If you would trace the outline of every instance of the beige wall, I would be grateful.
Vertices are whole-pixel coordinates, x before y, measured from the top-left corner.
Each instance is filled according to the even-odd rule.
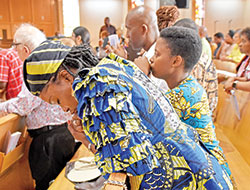
[[[213,36],[214,33],[219,31],[225,33],[227,32],[229,28],[235,29],[239,28],[243,28],[250,25],[249,18],[250,20],[250,0],[205,0],[205,25],[208,29],[209,36]],[[88,28],[91,34],[92,44],[95,47],[98,43],[98,38],[99,30],[103,23],[104,17],[108,16],[111,18],[111,22],[116,28],[120,27],[125,29],[124,23],[128,8],[128,4],[127,0],[79,0],[80,8],[80,24]],[[190,4],[188,9],[180,9],[180,18],[192,18],[192,0],[188,0]],[[159,0],[145,0],[145,4],[155,10],[159,9]]]
[[[205,25],[208,29],[208,34],[212,37],[214,33],[218,32],[222,32],[225,34],[230,29],[234,29],[243,28],[250,25],[249,21],[250,17],[250,0],[206,0],[205,9],[205,15],[206,13],[205,21]]]
[[[80,24],[88,28],[91,34],[91,41],[92,46],[97,46],[98,44],[98,39],[99,31],[100,27],[104,24],[104,18],[109,15],[111,22],[116,28],[120,27],[124,29],[124,33],[125,31],[125,19],[127,14],[128,8],[128,0],[79,0],[80,14]],[[191,18],[192,14],[192,3],[191,5],[192,0],[189,0],[190,4],[189,9],[180,9],[180,14],[181,18],[182,18],[186,17]],[[145,5],[149,6],[150,7],[154,10],[156,11],[159,7],[159,0],[145,0]]]
[[[179,9],[180,13],[180,18],[191,18],[192,16],[192,0],[189,0],[189,8],[185,9]],[[144,0],[144,4],[150,7],[154,10],[156,11],[159,7],[159,0]]]
[[[106,16],[110,17],[111,23],[113,25],[117,28],[120,27],[124,28],[125,19],[126,13],[127,15],[128,5],[127,0],[79,0],[80,12],[80,22],[81,26],[88,28],[91,34],[91,44],[92,46],[96,46],[98,45],[99,33],[100,28],[104,23],[104,19]]]

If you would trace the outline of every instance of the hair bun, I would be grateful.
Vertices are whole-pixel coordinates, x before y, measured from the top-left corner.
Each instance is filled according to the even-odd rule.
[[[180,14],[178,8],[175,6],[163,6],[159,8],[156,13],[157,14],[158,26],[160,31],[165,28],[168,27],[172,26],[179,17]]]

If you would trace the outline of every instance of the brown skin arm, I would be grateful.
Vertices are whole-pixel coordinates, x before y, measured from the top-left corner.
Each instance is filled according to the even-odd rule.
[[[4,99],[4,97],[6,90],[7,83],[5,82],[0,82],[0,99]]]
[[[232,86],[234,81],[239,81],[236,86],[237,90],[241,90],[245,91],[250,92],[250,81],[247,81],[245,77],[230,77],[225,83],[224,88],[227,93],[230,94],[230,90],[233,90],[233,87]]]
[[[217,59],[219,59],[222,49],[225,44],[225,42],[222,42],[221,46],[220,47],[217,52],[216,56],[214,57]]]
[[[150,62],[149,64],[148,60],[145,56],[143,57],[139,57],[134,60],[134,62],[140,69],[141,70],[148,76],[150,73]]]

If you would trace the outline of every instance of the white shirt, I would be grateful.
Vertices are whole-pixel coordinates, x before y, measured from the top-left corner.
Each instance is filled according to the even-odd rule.
[[[27,117],[26,118],[27,129],[36,129],[49,125],[59,125],[64,123],[71,119],[71,115],[68,113],[64,112],[60,106],[58,105],[52,105],[44,101],[40,98],[31,94],[28,90],[24,83],[23,83],[21,92],[18,95],[18,96],[0,104],[0,112],[15,113],[19,115]]]

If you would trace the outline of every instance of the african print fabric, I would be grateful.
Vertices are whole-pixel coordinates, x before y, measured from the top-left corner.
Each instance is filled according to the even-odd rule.
[[[82,119],[84,132],[91,141],[96,147],[95,161],[104,177],[108,178],[110,173],[117,172],[126,172],[130,179],[131,189],[232,189],[232,185],[227,174],[218,163],[216,159],[203,148],[197,134],[194,129],[181,122],[178,116],[165,96],[157,87],[136,65],[111,53],[107,58],[102,59],[98,65],[90,70],[83,70],[73,84],[74,93],[78,101],[78,115]]]
[[[225,168],[229,175],[231,175],[230,171],[221,147],[219,146],[219,142],[216,137],[215,131],[215,127],[212,120],[211,113],[209,106],[207,95],[205,91],[199,83],[191,75],[184,80],[176,87],[170,90],[166,94],[167,98],[169,99],[173,107],[176,111],[180,119],[185,123],[191,126],[196,129],[199,134],[202,141],[206,147],[218,160],[221,165]]]
[[[218,82],[217,77],[216,68],[212,61],[209,62],[209,56],[203,53],[202,54],[198,62],[194,67],[191,72],[191,74],[205,90],[208,98],[210,110],[213,112],[214,112],[217,106],[218,100]]]

